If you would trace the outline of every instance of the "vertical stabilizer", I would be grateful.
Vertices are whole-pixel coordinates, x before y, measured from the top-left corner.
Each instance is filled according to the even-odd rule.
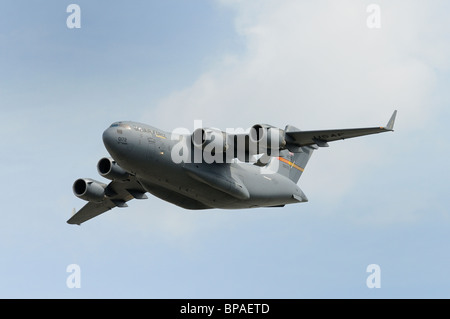
[[[266,167],[280,174],[289,178],[295,183],[297,183],[303,172],[315,148],[308,146],[298,147],[297,152],[290,152],[288,149],[280,151],[279,156],[275,157],[272,157]],[[286,132],[293,131],[299,131],[299,129],[288,125],[286,128]]]

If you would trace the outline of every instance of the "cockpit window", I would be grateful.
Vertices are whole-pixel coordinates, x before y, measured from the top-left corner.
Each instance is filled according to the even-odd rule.
[[[119,127],[125,129],[130,129],[131,131],[131,127],[127,124],[119,122],[117,122],[113,123],[110,127]]]

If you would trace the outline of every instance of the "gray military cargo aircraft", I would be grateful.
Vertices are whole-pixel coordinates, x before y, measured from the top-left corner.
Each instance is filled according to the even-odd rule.
[[[288,124],[284,130],[265,124],[256,124],[246,133],[223,132],[217,129],[207,128],[197,128],[192,134],[175,132],[169,133],[148,125],[129,121],[115,122],[103,132],[104,145],[111,156],[100,159],[97,165],[98,174],[112,181],[107,184],[88,178],[77,179],[73,185],[74,195],[89,202],[68,220],[69,224],[80,224],[115,207],[127,207],[126,202],[132,199],[146,199],[148,192],[164,200],[184,208],[193,210],[217,208],[228,209],[236,209],[260,207],[282,207],[287,204],[307,202],[307,198],[297,184],[314,150],[320,147],[328,147],[328,142],[372,134],[393,131],[394,123],[397,111],[394,111],[386,127],[380,127],[302,131]]]

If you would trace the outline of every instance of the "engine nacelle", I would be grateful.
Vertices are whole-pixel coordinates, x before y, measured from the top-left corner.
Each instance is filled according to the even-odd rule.
[[[198,128],[193,133],[191,138],[193,145],[197,148],[208,151],[212,153],[223,153],[228,149],[227,136],[225,132],[219,130],[207,128],[206,129]]]
[[[99,174],[104,177],[111,180],[125,181],[129,179],[130,175],[128,172],[123,169],[111,158],[107,158],[105,157],[100,160],[97,165],[97,169]]]
[[[105,195],[105,190],[107,185],[89,178],[80,178],[75,181],[73,185],[73,191],[76,196],[87,201],[92,202],[100,202],[104,199]]]
[[[268,151],[276,151],[284,149],[286,145],[285,132],[284,130],[265,124],[255,124],[250,130],[249,136],[250,142],[257,145],[260,150],[264,149]]]

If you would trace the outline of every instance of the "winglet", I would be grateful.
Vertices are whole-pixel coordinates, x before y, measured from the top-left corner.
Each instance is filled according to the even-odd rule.
[[[397,112],[397,110],[395,110],[392,115],[385,128],[390,131],[393,131],[394,124]]]

